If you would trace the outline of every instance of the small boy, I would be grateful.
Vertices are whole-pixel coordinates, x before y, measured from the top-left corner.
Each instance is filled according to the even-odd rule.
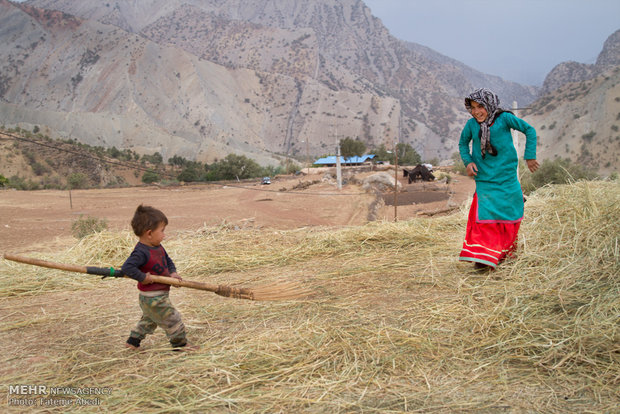
[[[164,232],[169,220],[162,211],[149,206],[145,206],[141,204],[136,210],[131,223],[132,228],[139,240],[130,256],[123,265],[121,270],[126,275],[138,281],[139,301],[143,314],[140,320],[131,332],[126,344],[127,348],[138,349],[141,341],[147,335],[153,333],[158,326],[164,330],[174,350],[194,350],[198,348],[187,344],[186,331],[179,312],[173,306],[169,298],[170,285],[152,282],[151,274],[173,277],[182,280],[176,271],[176,267],[161,244],[165,236]]]

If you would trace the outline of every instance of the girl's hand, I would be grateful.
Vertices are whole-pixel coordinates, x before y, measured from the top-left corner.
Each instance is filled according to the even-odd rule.
[[[467,175],[470,176],[476,176],[478,171],[477,167],[475,163],[472,162],[468,164],[466,168],[467,170]]]
[[[531,172],[535,172],[539,167],[539,164],[536,159],[528,159],[530,160],[526,160],[527,165],[529,169]]]

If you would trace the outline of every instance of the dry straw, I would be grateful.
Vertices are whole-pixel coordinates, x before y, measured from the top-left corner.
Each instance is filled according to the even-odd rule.
[[[178,235],[165,244],[183,277],[216,283],[260,285],[290,280],[314,288],[312,300],[263,303],[228,299],[186,289],[174,289],[170,296],[183,315],[191,340],[201,345],[199,352],[181,355],[169,352],[165,337],[160,331],[145,340],[142,353],[129,353],[121,344],[140,314],[133,285],[128,280],[105,280],[5,262],[0,263],[2,356],[0,380],[3,384],[45,384],[49,386],[108,387],[112,393],[100,396],[102,410],[116,412],[546,412],[614,412],[620,401],[620,277],[620,187],[618,182],[581,182],[569,185],[542,188],[528,198],[517,255],[489,274],[476,272],[470,264],[456,261],[464,233],[467,206],[452,216],[338,229],[304,229],[292,231],[210,228]],[[128,234],[106,232],[83,239],[71,249],[44,258],[93,265],[118,265],[130,251],[135,239]]]

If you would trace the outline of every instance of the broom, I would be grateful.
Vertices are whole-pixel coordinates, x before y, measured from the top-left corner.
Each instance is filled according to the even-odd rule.
[[[291,282],[286,282],[255,288],[241,288],[223,285],[215,285],[207,283],[185,280],[181,280],[170,277],[154,275],[150,275],[154,282],[180,287],[185,287],[213,292],[218,295],[231,298],[252,300],[259,301],[266,301],[295,299],[307,296],[311,292],[300,287],[297,283]],[[103,276],[103,278],[110,277],[123,277],[130,278],[117,269],[100,267],[71,265],[51,262],[43,260],[5,253],[3,258],[13,261],[43,267],[63,270],[73,272],[83,273]]]

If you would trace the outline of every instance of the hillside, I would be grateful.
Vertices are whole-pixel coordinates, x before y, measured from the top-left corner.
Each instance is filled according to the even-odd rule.
[[[595,65],[586,65],[569,62],[558,65],[547,77],[543,91],[548,91],[534,102],[522,114],[527,121],[536,126],[539,137],[539,158],[548,159],[557,157],[570,159],[582,165],[597,169],[602,173],[608,173],[620,170],[620,29],[607,39]]]
[[[165,179],[166,173],[161,166],[156,166],[144,159],[140,163],[138,154],[130,151],[123,151],[93,147],[73,141],[53,140],[41,134],[33,134],[29,132],[12,132],[0,130],[0,174],[9,180],[12,186],[25,190],[32,190],[50,188],[58,189],[69,188],[102,188],[119,187],[142,184],[141,177],[146,171],[158,169]],[[170,178],[174,178],[179,171],[169,171]]]
[[[447,158],[454,152],[459,130],[466,115],[460,104],[464,94],[482,81],[492,83],[507,101],[531,102],[537,90],[484,75],[435,53],[422,52],[393,37],[360,0],[325,0],[276,2],[155,0],[148,3],[47,0],[31,0],[19,5],[0,0],[2,74],[0,93],[0,114],[8,126],[18,125],[30,130],[37,124],[51,137],[75,138],[88,144],[130,149],[140,153],[160,152],[166,160],[174,154],[207,162],[233,152],[251,157],[264,165],[275,164],[288,155],[302,157],[306,149],[313,157],[333,152],[336,141],[345,137],[358,137],[371,146],[382,144],[391,147],[396,138],[413,146],[426,160],[434,157]]]

